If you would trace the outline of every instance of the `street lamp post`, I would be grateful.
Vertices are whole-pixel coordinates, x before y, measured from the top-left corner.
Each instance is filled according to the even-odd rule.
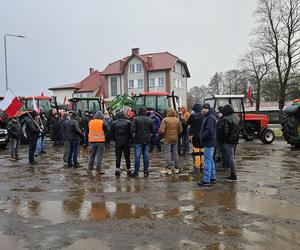
[[[7,53],[6,42],[6,38],[7,36],[19,38],[25,38],[25,36],[19,35],[8,34],[4,34],[4,42],[5,58],[5,75],[6,79],[5,77],[6,81],[6,91],[8,91],[8,77],[7,62]]]

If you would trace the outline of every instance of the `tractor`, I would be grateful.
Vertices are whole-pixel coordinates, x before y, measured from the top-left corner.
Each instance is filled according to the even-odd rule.
[[[133,96],[134,103],[133,106],[133,111],[137,111],[139,107],[143,106],[147,108],[147,112],[155,111],[155,113],[160,119],[161,121],[166,115],[167,109],[169,108],[173,108],[177,111],[176,105],[178,102],[178,97],[174,95],[174,90],[171,95],[167,92],[145,92],[138,95]]]
[[[99,97],[74,97],[68,100],[69,104],[68,109],[75,112],[78,112],[79,116],[81,117],[84,112],[88,110],[89,111],[92,113],[94,113],[98,111],[102,111],[105,110],[103,99]]]
[[[231,104],[236,112],[239,116],[241,120],[241,127],[242,127],[241,131],[243,138],[247,141],[252,141],[256,136],[260,139],[263,144],[270,144],[274,141],[275,137],[274,132],[268,127],[269,119],[267,115],[257,114],[246,114],[244,106],[244,95],[214,95],[213,97],[205,99],[205,103],[209,103],[215,110],[227,104]]]
[[[282,124],[281,122],[282,128],[283,136],[286,141],[293,146],[297,148],[300,148],[300,99],[295,99],[292,104],[287,106],[283,111]]]

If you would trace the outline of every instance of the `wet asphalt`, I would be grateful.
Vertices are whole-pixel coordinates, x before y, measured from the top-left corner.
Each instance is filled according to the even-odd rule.
[[[183,172],[178,175],[161,176],[160,172],[165,164],[163,153],[155,152],[150,155],[150,177],[127,178],[123,161],[124,170],[120,178],[114,177],[114,150],[113,145],[106,151],[103,166],[106,175],[98,175],[95,171],[90,175],[87,171],[88,150],[81,147],[79,161],[82,167],[75,169],[68,169],[62,161],[63,147],[53,147],[49,140],[46,144],[47,153],[38,157],[39,166],[27,166],[27,145],[22,145],[20,151],[21,161],[10,161],[8,148],[0,150],[0,249],[214,249],[300,249],[300,151],[292,149],[284,141],[278,140],[271,145],[264,145],[257,141],[240,143],[237,150],[238,183],[225,182],[226,172],[217,172],[217,185],[199,188],[196,184],[201,177],[188,174],[192,167],[192,159],[191,155],[181,156],[180,163]]]

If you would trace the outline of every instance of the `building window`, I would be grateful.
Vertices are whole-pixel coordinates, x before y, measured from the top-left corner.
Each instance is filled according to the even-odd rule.
[[[129,68],[130,73],[135,73],[135,64],[131,64],[130,63]]]
[[[110,82],[111,80],[111,87],[110,85],[111,89],[111,96],[117,96],[118,92],[118,90],[117,77],[111,77]]]
[[[181,89],[182,89],[182,81],[180,80],[177,81],[179,82],[178,86],[179,84],[178,88]]]
[[[160,87],[164,86],[165,82],[164,84],[164,79],[165,78],[161,77],[159,79],[159,85]]]
[[[142,64],[136,64],[136,71],[137,73],[142,72]]]
[[[150,78],[150,87],[155,87],[155,78]]]
[[[144,80],[140,79],[138,81],[138,88],[143,88],[144,86],[143,81]]]
[[[178,79],[174,79],[175,81],[175,88],[178,88]]]
[[[128,84],[128,88],[134,88],[134,80],[129,80]]]

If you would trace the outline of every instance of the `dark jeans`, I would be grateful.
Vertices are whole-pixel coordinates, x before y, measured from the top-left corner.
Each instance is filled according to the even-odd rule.
[[[227,161],[226,160],[224,145],[225,144],[221,144],[220,142],[219,147],[219,148],[221,156],[221,169],[229,169],[229,166]]]
[[[89,170],[93,170],[93,167],[96,160],[96,170],[99,171],[101,170],[102,162],[105,149],[105,144],[104,142],[102,143],[91,143],[90,156],[88,166]]]
[[[11,157],[18,158],[18,149],[20,144],[20,140],[18,139],[12,138],[10,139],[11,145]]]
[[[143,161],[144,169],[144,173],[146,173],[148,172],[149,164],[149,144],[135,144],[134,147],[135,166],[135,173],[137,173],[139,172],[140,164],[140,160],[142,154],[143,156]]]
[[[161,152],[161,145],[160,138],[159,134],[155,134],[157,135],[151,135],[150,142],[150,152],[152,152],[154,148],[154,146],[156,146],[159,152],[160,150]]]
[[[232,177],[236,177],[236,169],[235,156],[236,144],[225,144],[227,143],[223,144],[224,152],[223,158],[224,157],[226,162],[230,168],[230,172]]]
[[[70,140],[69,143],[70,143],[68,157],[68,164],[76,164],[78,163],[77,160],[78,153],[80,142],[79,138],[78,140]]]
[[[122,153],[123,151],[124,155],[126,162],[126,166],[129,171],[130,167],[130,145],[126,146],[117,146],[116,144],[115,148],[116,162],[116,168],[118,169],[120,168],[121,162]]]
[[[184,154],[189,152],[189,136],[188,132],[187,132],[183,134],[179,137],[178,146],[178,152],[180,153],[184,153]]]
[[[38,138],[34,139],[32,139],[28,141],[29,145],[29,164],[35,163],[34,162],[34,155],[36,150],[37,142]]]

